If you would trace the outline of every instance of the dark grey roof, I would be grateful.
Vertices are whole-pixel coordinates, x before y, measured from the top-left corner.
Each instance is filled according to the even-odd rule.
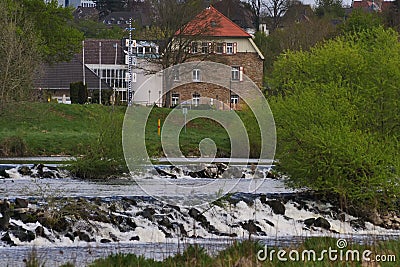
[[[98,20],[99,18],[99,13],[97,9],[93,7],[82,7],[78,6],[73,12],[73,15],[75,20],[84,19],[93,19]]]
[[[55,64],[49,65],[43,65],[35,80],[35,87],[45,89],[51,89],[55,90],[60,89],[70,89],[70,83],[76,82],[83,81],[83,75],[82,62],[76,57],[69,62],[63,62]],[[99,77],[89,69],[85,66],[85,79],[89,89],[99,89]],[[102,82],[102,89],[110,89],[112,88],[103,81]]]
[[[125,60],[125,55],[123,51],[125,49],[125,45],[122,40],[116,39],[85,39],[84,43],[85,55],[85,64],[99,64],[99,51],[100,47],[99,43],[101,42],[101,64],[115,64],[115,49],[116,51],[115,45],[117,45],[117,64],[124,64]],[[82,58],[81,53],[77,58]]]
[[[113,12],[109,14],[103,18],[103,23],[111,25],[116,25],[124,28],[128,26],[127,22],[128,22],[130,18],[131,18],[135,25],[142,27],[149,26],[152,24],[152,20],[153,16],[151,9],[152,8],[148,8],[145,6],[136,6],[130,11],[125,11]]]

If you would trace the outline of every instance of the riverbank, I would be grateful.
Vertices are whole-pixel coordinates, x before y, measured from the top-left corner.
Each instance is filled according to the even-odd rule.
[[[178,255],[169,257],[160,262],[145,258],[138,255],[130,254],[126,255],[120,254],[110,256],[104,259],[97,260],[89,267],[118,267],[132,267],[136,266],[163,267],[189,266],[194,267],[201,266],[214,267],[246,267],[255,266],[259,267],[292,266],[313,266],[317,267],[336,266],[344,266],[348,264],[352,266],[398,266],[398,261],[400,258],[400,241],[377,241],[371,244],[358,244],[355,242],[347,243],[346,239],[324,238],[307,238],[303,242],[287,247],[269,246],[262,242],[250,240],[239,242],[233,242],[226,248],[210,255],[202,246],[192,245]]]
[[[74,156],[85,155],[90,147],[98,145],[98,141],[109,127],[113,126],[115,135],[112,143],[107,143],[108,146],[121,146],[122,125],[125,113],[126,107],[120,106],[113,107],[94,104],[88,105],[69,105],[53,103],[17,102],[2,110],[0,116],[0,157],[41,156]],[[218,151],[218,157],[229,157],[230,151],[230,142],[229,137],[223,127],[214,121],[203,118],[190,121],[187,125],[187,131],[180,134],[181,149],[184,155],[193,156],[199,156],[198,143],[205,138],[209,138],[211,132]],[[161,128],[171,109],[154,107],[150,114],[146,127],[146,144],[149,156],[159,157],[164,156],[157,130],[158,118],[161,122]],[[251,142],[257,142],[257,130],[252,127],[252,117],[244,112],[238,112],[250,131]],[[257,143],[252,144],[253,154],[257,154]],[[109,124],[112,119],[112,125]]]

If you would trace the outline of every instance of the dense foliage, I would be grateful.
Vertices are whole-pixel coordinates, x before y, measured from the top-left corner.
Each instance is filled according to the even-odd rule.
[[[23,12],[33,21],[36,32],[40,41],[39,50],[44,60],[50,63],[70,60],[80,49],[83,38],[83,34],[72,25],[73,18],[72,13],[72,9],[59,6],[57,1],[51,1],[47,3],[42,0],[18,0],[21,4],[23,8]]]
[[[123,28],[116,26],[111,26],[111,27],[103,23],[96,20],[88,19],[83,19],[75,21],[74,26],[83,33],[85,38],[108,39],[121,39],[124,37],[126,37],[127,33]]]
[[[9,0],[5,0],[0,2],[0,81],[0,110],[3,109],[5,104],[12,101],[16,101],[26,99],[30,97],[32,92],[31,88],[35,71],[40,59],[37,53],[39,43],[37,38],[32,20],[23,15],[23,9],[19,4]]]
[[[400,157],[399,153],[400,121],[400,46],[396,32],[378,26],[358,32],[351,32],[312,49],[308,52],[289,52],[283,54],[275,64],[271,82],[277,96],[272,97],[270,103],[273,109],[278,131],[278,155],[282,169],[290,175],[290,184],[298,186],[305,186],[318,190],[338,193],[344,200],[377,207],[386,208],[395,200],[399,192],[399,183]]]

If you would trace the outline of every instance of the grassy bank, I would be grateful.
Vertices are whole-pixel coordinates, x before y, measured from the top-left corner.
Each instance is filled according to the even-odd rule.
[[[234,242],[229,246],[215,255],[209,255],[203,247],[196,245],[190,245],[183,253],[170,257],[165,258],[163,261],[157,261],[133,254],[116,254],[108,256],[107,258],[95,260],[90,267],[161,267],[229,267],[233,266],[246,267],[300,266],[313,266],[317,267],[336,266],[372,266],[393,267],[398,266],[398,262],[400,258],[400,243],[398,240],[386,241],[373,241],[372,244],[362,245],[348,241],[347,246],[343,248],[338,248],[337,239],[326,237],[307,238],[304,242],[298,245],[286,248],[272,247],[266,247],[260,243],[252,241]],[[37,267],[46,265],[41,263],[34,251],[25,266]],[[61,266],[66,267],[73,267],[72,262]]]
[[[78,156],[87,154],[90,148],[101,144],[107,147],[121,146],[121,129],[126,107],[116,106],[113,113],[111,106],[89,105],[67,105],[51,103],[34,103],[14,103],[0,112],[0,156],[35,156],[68,155]],[[188,123],[186,133],[182,131],[180,135],[180,146],[184,155],[199,156],[198,144],[201,140],[208,137],[214,140],[218,149],[218,157],[230,156],[230,143],[228,135],[222,126],[210,119],[198,118]],[[162,123],[172,109],[154,108],[150,115],[146,127],[146,145],[150,156],[163,156],[160,138],[157,134],[157,120],[160,119]],[[252,155],[256,155],[259,141],[257,129],[253,129],[254,124],[252,116],[244,112],[238,114],[251,129],[250,138],[252,142]]]
[[[190,246],[182,253],[159,262],[139,256],[133,255],[112,255],[105,259],[96,260],[90,267],[116,266],[123,267],[143,266],[154,267],[152,266],[175,267],[188,266],[193,267],[202,266],[213,267],[244,266],[242,267],[261,266],[269,267],[276,266],[313,266],[317,267],[336,266],[398,266],[398,260],[400,256],[400,242],[396,241],[374,242],[373,245],[361,245],[354,243],[349,243],[347,247],[339,249],[337,245],[337,239],[324,237],[317,238],[308,238],[301,244],[289,248],[267,247],[256,242],[251,241],[247,241],[239,243],[235,242],[226,249],[211,257],[204,249],[198,246]],[[362,259],[363,252],[370,259],[371,263]],[[330,247],[332,252],[328,254]],[[302,255],[305,250],[304,258]],[[261,258],[258,258],[258,253]]]
[[[77,155],[84,154],[88,145],[92,143],[97,139],[100,132],[99,121],[109,113],[110,107],[101,107],[97,105],[66,105],[50,103],[34,103],[14,103],[10,105],[0,113],[0,143],[4,146],[7,140],[19,138],[25,145],[24,151],[16,151],[13,153],[3,153],[3,156],[39,156],[62,155]],[[123,108],[119,107],[116,112],[123,114]]]

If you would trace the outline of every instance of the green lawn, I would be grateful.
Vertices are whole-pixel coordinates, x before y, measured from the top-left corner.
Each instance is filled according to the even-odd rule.
[[[83,155],[87,152],[89,147],[97,145],[100,135],[110,127],[115,127],[110,145],[121,145],[121,136],[118,129],[121,129],[126,107],[116,106],[112,114],[112,106],[101,106],[96,104],[84,105],[70,105],[51,103],[22,102],[10,105],[0,112],[0,156],[19,156],[18,152],[12,153],[5,148],[24,142],[26,148],[23,154],[24,156]],[[202,118],[198,118],[188,122],[186,134],[182,129],[179,135],[181,149],[184,155],[196,156],[200,155],[198,144],[203,138],[211,138],[217,146],[217,157],[230,157],[230,142],[228,134],[223,127],[213,120]],[[164,108],[154,108],[150,114],[146,127],[146,144],[149,156],[163,156],[160,138],[157,133],[157,120],[160,119],[162,125],[171,110]],[[238,113],[250,130],[250,137],[253,156],[257,149],[257,130],[253,129],[252,117],[245,112]],[[110,119],[116,122],[110,125]]]
[[[69,105],[50,103],[16,103],[9,106],[0,113],[0,142],[4,142],[7,137],[20,137],[25,141],[27,149],[25,155],[33,156],[50,155],[75,155],[84,154],[87,146],[96,140],[101,130],[99,122],[111,111],[111,107],[107,107],[96,105]],[[124,110],[122,107],[117,107],[115,112],[123,114]]]

